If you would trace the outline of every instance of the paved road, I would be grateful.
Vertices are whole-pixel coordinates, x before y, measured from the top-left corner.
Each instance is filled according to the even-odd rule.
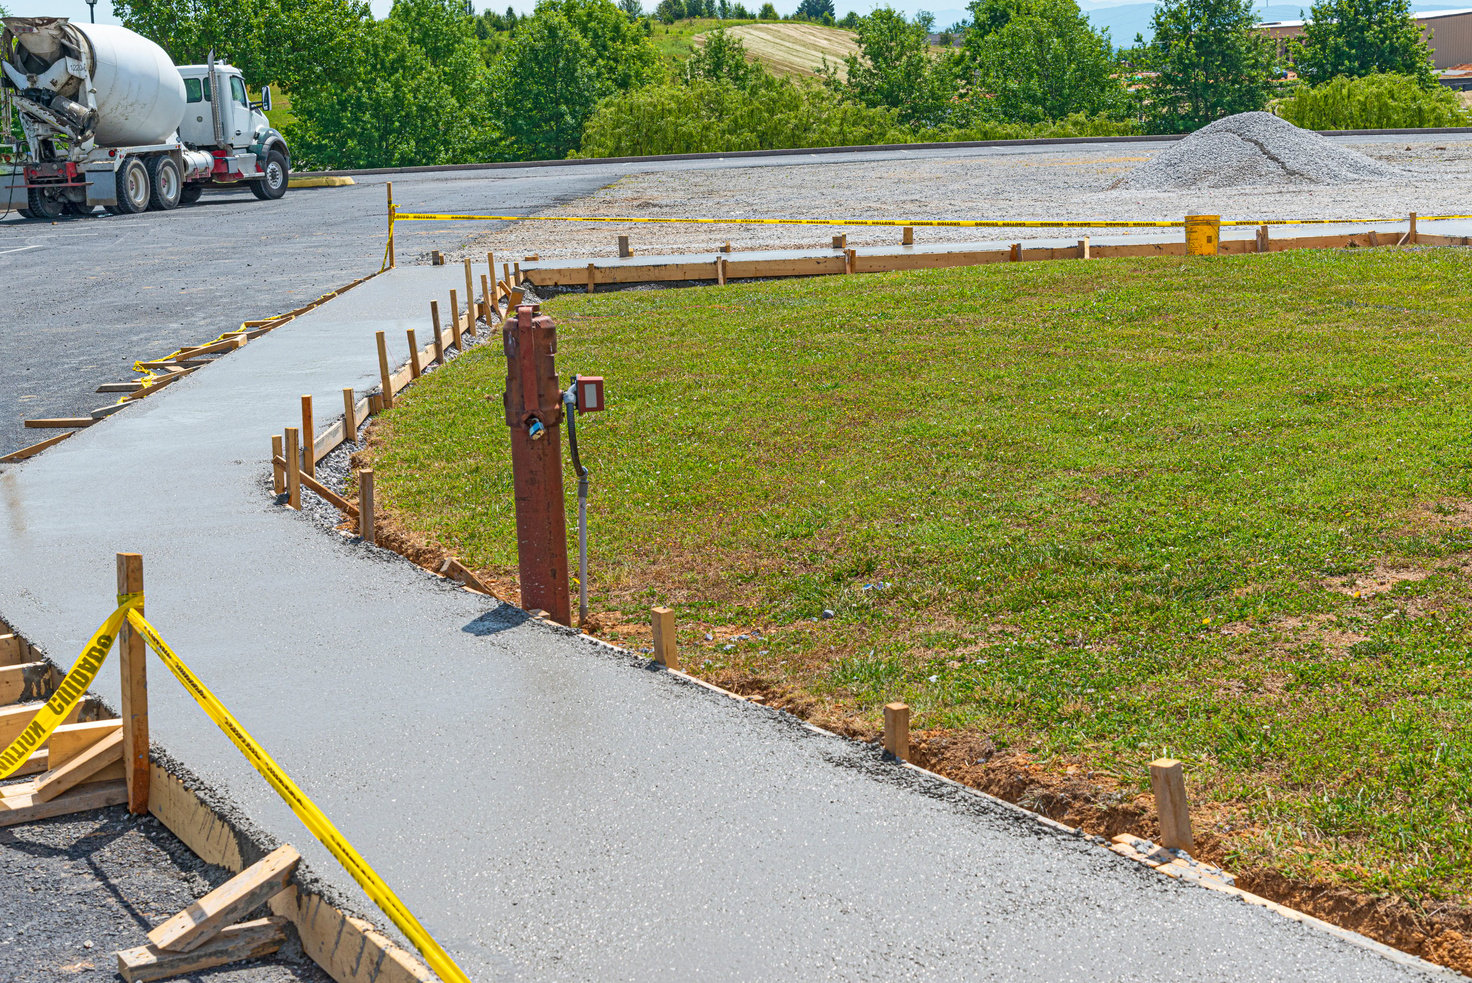
[[[240,320],[288,310],[378,267],[383,252],[385,177],[364,177],[352,188],[291,192],[279,202],[260,203],[247,191],[209,194],[197,205],[172,212],[49,223],[23,220],[4,207],[6,188],[0,187],[0,280],[6,307],[0,319],[0,363],[6,370],[0,389],[0,452],[30,444],[45,434],[21,428],[23,418],[84,415],[116,398],[95,394],[97,385],[123,379],[135,359],[161,355],[237,327]],[[1078,155],[1077,145],[1028,146],[610,164],[589,164],[394,176],[396,199],[405,207],[527,215],[584,195],[624,175],[641,171],[800,166],[818,161],[839,162],[1047,154]],[[419,252],[456,245],[456,233],[441,226],[401,226],[400,263],[411,263]],[[1091,144],[1088,151],[1102,156],[1140,154],[1141,144]],[[1444,142],[1447,137],[1432,135],[1406,142]]]
[[[424,304],[455,284],[455,270],[401,267],[0,477],[0,614],[59,661],[68,661],[112,604],[114,550],[145,552],[149,615],[179,652],[318,802],[475,980],[1081,980],[1404,981],[1429,978],[1425,972],[1225,896],[1169,880],[1001,803],[880,759],[872,748],[814,732],[785,714],[715,694],[627,656],[443,584],[404,561],[339,537],[270,503],[266,434],[293,422],[301,392],[331,407],[341,386],[374,384],[373,332],[422,325]],[[343,903],[384,921],[156,662],[149,706],[156,745],[232,804],[238,822],[264,845],[289,840]],[[98,690],[116,706],[116,674],[104,670]],[[487,405],[488,434],[502,426]]]

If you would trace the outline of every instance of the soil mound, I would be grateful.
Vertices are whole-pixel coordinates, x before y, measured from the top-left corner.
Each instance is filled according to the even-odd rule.
[[[1408,177],[1406,172],[1334,143],[1315,132],[1301,129],[1267,112],[1250,112],[1223,118],[1196,131],[1130,172],[1112,187],[1121,189],[1156,191],[1243,186],[1338,185]]]

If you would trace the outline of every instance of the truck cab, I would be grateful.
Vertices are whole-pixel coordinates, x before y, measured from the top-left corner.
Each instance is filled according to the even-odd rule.
[[[186,98],[185,111],[178,130],[179,140],[188,147],[211,150],[215,158],[213,180],[218,183],[264,178],[259,183],[269,190],[284,189],[290,164],[287,146],[281,134],[272,128],[264,112],[271,108],[270,86],[263,87],[260,102],[251,102],[240,70],[226,63],[212,62],[208,64],[177,66],[184,83]]]

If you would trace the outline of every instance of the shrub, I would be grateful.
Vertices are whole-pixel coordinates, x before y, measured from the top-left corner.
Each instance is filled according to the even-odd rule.
[[[1294,125],[1309,129],[1377,129],[1464,126],[1472,122],[1472,116],[1463,107],[1456,93],[1442,86],[1423,87],[1415,77],[1396,74],[1380,74],[1353,78],[1340,77],[1316,86],[1301,86],[1279,104],[1279,114]]]

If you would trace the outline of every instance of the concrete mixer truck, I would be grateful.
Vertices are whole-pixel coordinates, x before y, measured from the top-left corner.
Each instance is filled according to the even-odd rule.
[[[261,112],[270,109],[270,89],[266,87],[258,104],[249,100],[241,71],[210,58],[207,64],[176,67],[161,47],[132,31],[114,25],[82,24],[55,17],[8,17],[0,20],[0,103],[0,140],[9,139],[11,111],[18,115],[25,140],[18,153],[27,191],[21,213],[36,218],[91,214],[99,204],[116,215],[170,209],[197,201],[204,188],[245,184],[262,200],[280,199],[287,187],[291,158],[286,142]]]

